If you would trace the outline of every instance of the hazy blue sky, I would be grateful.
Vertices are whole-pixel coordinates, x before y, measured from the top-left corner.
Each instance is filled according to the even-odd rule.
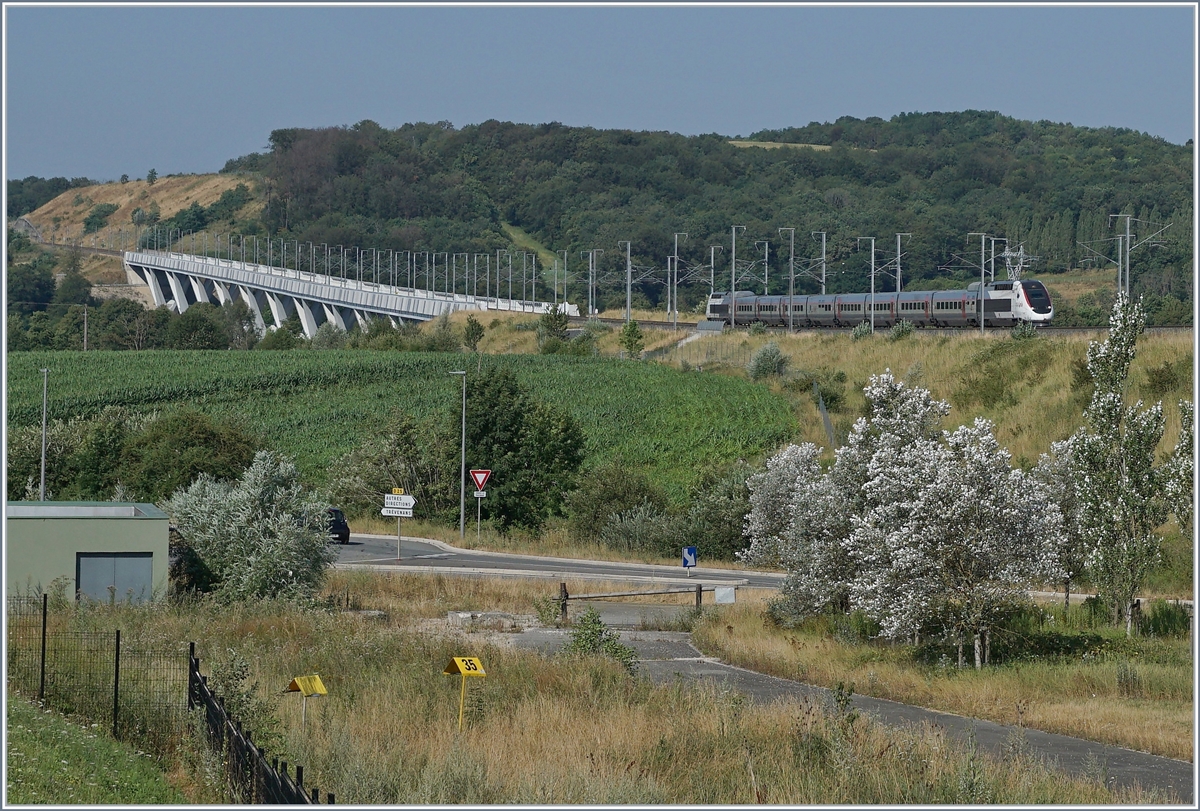
[[[1137,129],[1182,145],[1195,130],[1195,17],[1192,7],[852,7],[355,7],[26,7],[9,4],[5,6],[5,177],[63,175],[110,179],[127,174],[216,171],[230,158],[264,149],[272,128],[350,125],[368,117],[389,128],[408,122],[448,120],[457,126],[491,120],[734,135],[850,116],[861,118],[917,111],[995,110],[1018,118]]]

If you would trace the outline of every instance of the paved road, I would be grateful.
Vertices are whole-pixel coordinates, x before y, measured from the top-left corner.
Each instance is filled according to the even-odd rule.
[[[940,728],[948,738],[967,744],[972,734],[980,750],[999,756],[1017,744],[1068,773],[1106,775],[1111,786],[1154,788],[1177,796],[1181,804],[1193,804],[1195,775],[1193,764],[1071,737],[994,723],[866,696],[853,695],[852,704],[863,713],[889,726],[918,726],[926,723]],[[572,607],[572,614],[590,604],[608,625],[621,628],[622,640],[639,652],[639,672],[660,683],[671,683],[677,678],[700,682],[705,681],[743,693],[752,701],[766,703],[789,699],[807,699],[832,708],[834,694],[829,690],[728,665],[703,655],[690,643],[690,633],[636,630],[658,614],[680,610],[657,605],[614,604],[598,601]],[[567,641],[569,631],[538,627],[513,636],[513,645],[552,654]]]
[[[693,585],[737,585],[764,588],[778,588],[783,580],[783,574],[734,569],[696,567],[689,578],[684,567],[543,557],[461,549],[434,540],[402,537],[398,561],[396,536],[352,534],[348,544],[340,546],[337,566],[344,568],[368,567],[394,571],[434,571],[450,573],[551,578],[604,579],[661,584],[666,587]]]
[[[404,537],[398,561],[395,536],[354,535],[339,551],[338,567],[523,577],[613,579],[669,586],[704,584],[778,588],[783,578],[781,574],[697,567],[690,578],[677,567],[539,557],[459,549],[437,541]],[[999,753],[1023,736],[1024,745],[1072,774],[1104,773],[1112,785],[1154,788],[1177,794],[1183,804],[1193,804],[1195,776],[1193,764],[1065,736],[1013,727],[858,695],[853,700],[855,707],[889,725],[933,724],[945,730],[946,736],[965,742],[973,732],[980,750]],[[662,624],[662,615],[679,609],[666,606],[597,601],[570,605],[573,614],[590,605],[598,610],[606,624],[622,629],[622,638],[639,652],[641,672],[654,680],[668,682],[680,677],[696,681],[708,680],[743,692],[754,701],[769,702],[787,698],[805,698],[832,704],[830,690],[753,672],[705,657],[690,644],[690,634],[636,630],[645,625]],[[514,645],[552,653],[566,641],[566,630],[537,628],[513,636]]]

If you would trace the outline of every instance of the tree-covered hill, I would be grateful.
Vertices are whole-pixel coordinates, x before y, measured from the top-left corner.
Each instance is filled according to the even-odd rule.
[[[896,233],[905,232],[903,267],[906,286],[945,287],[971,275],[964,262],[979,258],[978,231],[1007,238],[1040,258],[1033,271],[1041,276],[1091,262],[1112,267],[1077,244],[1084,241],[1115,257],[1113,214],[1125,213],[1152,223],[1173,223],[1157,247],[1142,246],[1133,253],[1135,289],[1183,301],[1190,300],[1192,149],[1129,130],[1022,121],[991,112],[968,111],[854,119],[755,134],[738,145],[717,134],[696,136],[490,121],[457,129],[447,122],[407,124],[391,131],[369,120],[344,128],[274,130],[269,152],[230,160],[224,171],[258,171],[266,178],[265,230],[303,241],[421,251],[486,253],[512,246],[502,226],[515,225],[580,268],[582,251],[600,247],[602,268],[624,271],[624,255],[616,243],[629,239],[635,266],[664,268],[677,231],[689,234],[679,251],[687,265],[708,265],[711,245],[725,246],[716,258],[718,290],[728,274],[731,226],[738,225],[738,265],[763,258],[763,241],[768,241],[771,291],[786,290],[787,236],[777,229],[795,227],[797,261],[814,258],[821,250],[809,232],[826,231],[831,290],[866,289],[870,257],[861,236],[876,236],[877,266],[894,258]],[[641,293],[653,304],[661,297],[661,285],[644,285]],[[685,305],[707,293],[707,283],[685,295]],[[1155,229],[1135,224],[1139,239]],[[895,283],[877,276],[880,288]]]

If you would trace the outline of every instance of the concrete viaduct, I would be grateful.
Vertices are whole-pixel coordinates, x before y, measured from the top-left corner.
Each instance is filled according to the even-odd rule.
[[[179,314],[195,303],[206,302],[221,305],[237,299],[245,300],[262,334],[267,330],[264,312],[269,312],[275,326],[297,314],[306,338],[311,338],[322,323],[329,322],[344,331],[356,324],[365,329],[369,320],[386,317],[394,327],[405,321],[428,321],[450,311],[501,311],[543,313],[551,306],[551,302],[532,302],[399,287],[241,261],[180,253],[142,250],[122,253],[128,283],[148,286],[155,306],[166,306]],[[578,306],[563,303],[567,315],[578,316]]]

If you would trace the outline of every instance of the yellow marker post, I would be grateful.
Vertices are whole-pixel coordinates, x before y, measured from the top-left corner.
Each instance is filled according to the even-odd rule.
[[[459,726],[460,732],[462,728],[465,702],[466,679],[468,676],[475,677],[485,677],[486,674],[479,659],[472,657],[453,657],[442,673],[448,675],[461,674],[461,680]]]
[[[306,723],[306,701],[309,696],[327,695],[327,691],[319,675],[314,674],[310,676],[300,676],[292,679],[285,692],[300,692],[302,696],[302,728]]]

